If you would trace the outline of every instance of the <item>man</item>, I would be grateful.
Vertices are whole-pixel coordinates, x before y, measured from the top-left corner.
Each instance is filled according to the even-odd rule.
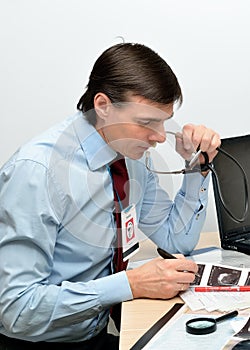
[[[126,300],[143,297],[169,299],[189,287],[197,271],[197,264],[177,254],[178,259],[163,259],[159,257],[133,270],[121,270],[122,258],[116,259],[120,247],[132,242],[127,252],[124,248],[123,255],[138,247],[137,226],[161,248],[172,253],[189,254],[196,245],[205,217],[209,178],[207,171],[184,175],[183,185],[173,201],[160,186],[156,175],[145,167],[145,151],[166,139],[165,124],[173,115],[174,105],[182,102],[181,89],[175,75],[167,63],[152,50],[142,45],[126,43],[116,45],[106,50],[95,62],[86,90],[78,104],[78,113],[35,138],[19,149],[0,171],[0,328],[2,349],[41,348],[59,343],[62,348],[79,349],[118,349],[118,339],[106,333],[109,315],[115,318],[117,305]],[[199,148],[208,155],[211,162],[221,141],[217,133],[205,127],[188,124],[176,136],[176,148],[185,160],[189,160],[194,150]],[[127,182],[118,189],[119,177]],[[121,167],[117,174],[114,163]],[[124,242],[119,244],[121,234]],[[201,154],[201,164],[205,160]]]

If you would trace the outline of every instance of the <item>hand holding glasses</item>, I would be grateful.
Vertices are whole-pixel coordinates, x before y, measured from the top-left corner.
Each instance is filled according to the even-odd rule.
[[[183,174],[197,172],[205,171],[209,170],[208,168],[209,160],[208,156],[206,152],[202,152],[199,148],[199,150],[192,152],[191,157],[189,160],[185,162],[186,167],[182,169],[173,171],[161,171],[150,168],[149,163],[150,152],[148,150],[146,153],[145,164],[147,169],[151,172],[153,172],[159,174]],[[203,164],[199,166],[197,166],[199,162],[199,157],[202,153],[205,159],[205,164]],[[174,132],[170,131],[166,131],[166,134],[172,135],[180,137],[181,134],[179,133]]]
[[[191,157],[188,161],[186,160],[185,164],[185,168],[179,170],[171,171],[161,171],[152,169],[149,164],[150,152],[146,150],[145,159],[145,165],[148,171],[159,174],[171,175],[182,174],[187,174],[197,172],[201,172],[209,170],[213,172],[215,180],[216,181],[219,193],[219,197],[222,205],[229,216],[235,221],[240,223],[245,221],[248,211],[248,188],[249,188],[247,176],[243,168],[239,162],[235,158],[220,147],[217,147],[216,150],[221,153],[225,156],[229,158],[237,165],[241,172],[243,177],[245,197],[244,213],[240,218],[235,216],[228,208],[224,201],[220,188],[217,174],[213,166],[213,163],[209,163],[209,158],[207,153],[203,152],[199,149],[192,153]],[[166,134],[173,135],[176,137],[181,137],[180,133],[170,131],[166,131]],[[205,164],[199,164],[199,156],[202,154],[205,160]]]

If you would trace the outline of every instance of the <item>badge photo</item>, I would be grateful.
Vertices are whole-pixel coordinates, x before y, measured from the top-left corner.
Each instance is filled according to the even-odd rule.
[[[133,217],[131,218],[127,221],[125,225],[126,225],[126,243],[128,243],[134,238],[135,238],[134,221]]]

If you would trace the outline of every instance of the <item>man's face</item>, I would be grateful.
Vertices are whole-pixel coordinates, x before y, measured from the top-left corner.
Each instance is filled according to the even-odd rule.
[[[133,96],[125,103],[120,107],[113,105],[110,106],[107,116],[104,120],[102,118],[101,128],[98,130],[98,123],[97,125],[97,129],[109,145],[117,152],[132,159],[137,159],[141,158],[146,150],[157,143],[161,143],[165,141],[166,137],[165,133],[164,124],[173,114],[173,104],[164,105],[156,103],[139,96]]]

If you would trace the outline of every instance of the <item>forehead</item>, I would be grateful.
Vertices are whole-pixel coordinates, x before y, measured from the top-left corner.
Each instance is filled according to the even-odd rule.
[[[139,118],[147,118],[151,120],[165,120],[171,117],[173,113],[173,109],[174,103],[168,104],[166,105],[158,103],[155,102],[144,98],[145,97],[137,96],[132,96],[128,98],[127,102],[124,103],[124,108],[133,116]]]

